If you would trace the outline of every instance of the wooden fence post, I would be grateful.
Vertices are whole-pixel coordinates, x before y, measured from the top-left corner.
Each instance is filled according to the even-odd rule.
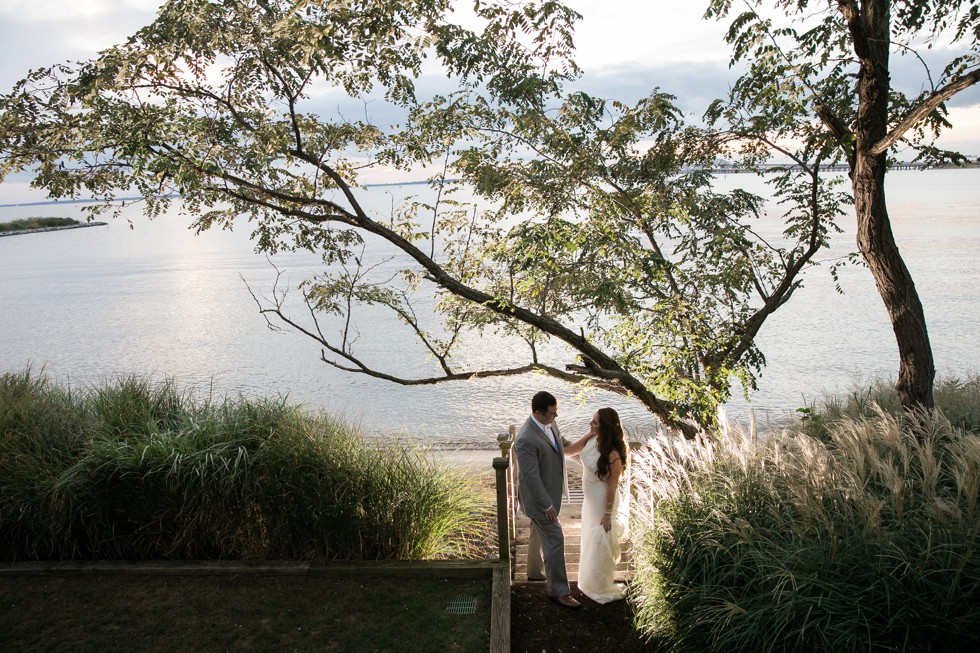
[[[498,537],[499,557],[502,562],[510,559],[510,535],[507,474],[509,466],[509,459],[505,457],[495,457],[493,461],[493,467],[496,473],[497,524],[498,528]]]

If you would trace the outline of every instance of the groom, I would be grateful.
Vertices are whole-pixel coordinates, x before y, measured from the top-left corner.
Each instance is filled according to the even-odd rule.
[[[557,415],[557,399],[549,393],[542,391],[534,395],[531,402],[532,414],[520,429],[514,445],[519,469],[518,496],[521,509],[532,520],[532,536],[528,552],[529,568],[533,557],[539,556],[534,536],[536,531],[541,543],[549,598],[567,608],[579,608],[582,604],[570,596],[564,556],[564,536],[559,517],[562,499],[566,486],[564,447],[570,443],[561,437],[555,419]]]

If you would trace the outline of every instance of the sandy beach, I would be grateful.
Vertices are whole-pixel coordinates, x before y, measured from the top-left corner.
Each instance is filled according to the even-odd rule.
[[[493,459],[500,456],[500,449],[432,449],[433,460],[445,462],[459,468],[476,473],[486,473],[493,476]]]
[[[446,464],[465,473],[489,492],[493,492],[495,487],[495,471],[493,467],[493,459],[500,456],[499,449],[477,449],[432,449],[431,453],[435,464]],[[581,489],[582,479],[582,468],[577,458],[566,458],[566,466],[570,490]],[[580,496],[578,500],[571,502],[563,513],[563,517],[580,518],[581,501]]]

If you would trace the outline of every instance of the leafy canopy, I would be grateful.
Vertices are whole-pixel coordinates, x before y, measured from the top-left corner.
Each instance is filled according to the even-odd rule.
[[[923,309],[911,275],[899,251],[891,228],[884,188],[887,171],[897,151],[909,150],[925,165],[966,162],[964,155],[939,148],[935,140],[949,124],[946,101],[980,81],[980,2],[962,2],[930,1],[838,0],[831,2],[741,0],[712,0],[706,17],[734,17],[727,37],[733,48],[732,63],[745,62],[748,70],[734,85],[726,101],[716,101],[707,114],[710,125],[727,131],[748,165],[759,166],[778,154],[818,176],[828,164],[844,163],[853,195],[859,252],[874,278],[893,327],[899,352],[898,394],[906,408],[932,409],[935,368]],[[920,74],[919,84],[893,85],[892,57],[914,57]],[[926,62],[925,51],[933,49],[949,57],[938,75]],[[791,200],[802,206],[810,200],[804,195]]]
[[[450,0],[351,0],[343,2],[300,0],[174,0],[164,6],[155,22],[92,61],[35,71],[0,99],[0,175],[28,168],[36,173],[34,183],[56,197],[96,196],[106,211],[118,195],[139,194],[151,218],[178,201],[199,230],[249,220],[258,250],[305,249],[322,254],[324,271],[300,285],[310,316],[297,318],[278,284],[267,302],[254,295],[266,319],[300,330],[320,344],[325,363],[409,385],[537,371],[633,396],[668,424],[692,436],[697,425],[711,425],[735,378],[750,388],[765,359],[753,342],[767,317],[788,300],[832,231],[840,200],[832,186],[804,170],[785,173],[785,192],[813,199],[786,212],[786,231],[778,243],[765,240],[754,230],[760,199],[743,192],[715,193],[708,172],[724,144],[710,133],[684,125],[670,95],[657,89],[634,105],[566,91],[564,83],[579,73],[571,59],[574,12],[555,2],[477,1],[472,14],[456,20]],[[358,357],[356,321],[361,304],[388,309],[415,335],[437,370],[430,376],[401,378]],[[437,202],[404,204],[381,217],[363,209],[358,179],[372,166],[407,170],[442,162],[432,179]],[[322,97],[373,98],[379,93],[406,118],[392,127],[322,111]],[[523,345],[523,361],[494,360],[476,368],[459,361],[455,351],[478,335],[492,333]],[[451,93],[421,98],[419,87],[436,67],[453,83]],[[371,264],[363,252],[383,241],[398,253],[395,260]],[[453,177],[484,199],[479,206],[458,201]]]

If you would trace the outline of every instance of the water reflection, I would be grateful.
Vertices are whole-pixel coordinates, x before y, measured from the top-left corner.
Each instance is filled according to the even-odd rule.
[[[215,231],[196,236],[186,228],[188,218],[174,214],[149,222],[134,214],[132,231],[122,219],[100,227],[0,239],[0,370],[44,369],[55,378],[82,385],[132,373],[172,378],[198,395],[285,395],[292,401],[345,414],[376,434],[398,434],[488,447],[499,431],[526,418],[530,394],[545,387],[560,397],[560,422],[570,436],[584,431],[595,407],[615,406],[632,430],[646,434],[656,429],[655,419],[633,402],[601,391],[583,393],[545,377],[502,378],[409,388],[336,370],[321,362],[317,344],[292,331],[269,331],[244,283],[268,296],[277,274],[265,257],[254,253],[246,231]],[[758,340],[769,362],[751,399],[762,425],[784,419],[822,393],[847,391],[852,385],[877,376],[894,376],[898,357],[887,316],[866,268],[849,266],[840,277],[846,294],[838,295],[827,271],[808,274],[804,288],[766,324]],[[980,170],[894,173],[889,195],[897,237],[923,299],[940,373],[963,375],[975,371],[980,342],[973,328],[980,313],[980,196]],[[356,352],[368,361],[391,366],[402,374],[429,375],[436,369],[406,331],[383,314],[364,312]],[[273,258],[290,288],[321,266],[317,255],[290,252]],[[474,365],[521,357],[492,337],[484,337],[462,356]],[[0,208],[0,220],[40,215],[79,215],[78,205]],[[827,259],[837,258],[853,248],[853,225],[841,222],[849,231],[838,238]],[[729,416],[744,416],[749,405],[737,396],[729,406]],[[777,221],[760,226],[778,233]],[[718,183],[744,183],[748,177]],[[402,191],[417,194],[419,186]],[[323,324],[335,333],[337,324]]]

